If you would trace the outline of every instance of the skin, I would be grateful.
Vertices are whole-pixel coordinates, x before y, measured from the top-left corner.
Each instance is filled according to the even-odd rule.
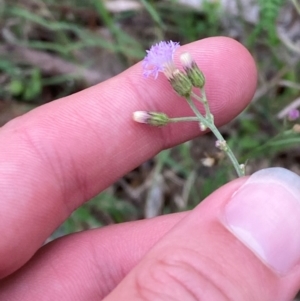
[[[245,178],[236,180],[226,185],[210,196],[192,211],[106,227],[66,236],[42,247],[43,242],[76,208],[111,184],[117,179],[162,150],[191,139],[199,135],[199,128],[195,123],[175,124],[162,128],[156,128],[134,123],[131,118],[133,112],[139,110],[163,111],[170,116],[190,116],[191,112],[185,101],[176,95],[163,75],[156,79],[144,79],[141,75],[141,64],[138,63],[121,74],[109,80],[86,90],[42,106],[6,124],[0,131],[0,206],[0,233],[0,300],[14,301],[53,300],[245,300],[287,300],[297,292],[298,273],[282,278],[273,273],[218,222],[222,209],[236,190],[245,182]],[[195,42],[181,47],[176,53],[176,62],[181,52],[189,51],[196,60],[206,76],[206,91],[217,126],[223,125],[239,114],[249,103],[255,91],[257,77],[255,64],[249,52],[236,41],[221,36]],[[200,288],[195,291],[190,286]]]

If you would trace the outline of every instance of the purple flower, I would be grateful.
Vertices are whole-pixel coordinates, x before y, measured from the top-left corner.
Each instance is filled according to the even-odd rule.
[[[295,109],[291,109],[288,113],[288,119],[291,121],[293,121],[299,118],[300,114],[299,110]]]
[[[158,72],[164,72],[168,79],[172,77],[172,73],[176,68],[173,61],[173,56],[176,49],[180,47],[180,43],[171,41],[167,42],[163,41],[156,44],[151,47],[150,50],[146,50],[147,54],[143,62],[143,74],[145,77],[154,76],[155,80],[158,76]]]

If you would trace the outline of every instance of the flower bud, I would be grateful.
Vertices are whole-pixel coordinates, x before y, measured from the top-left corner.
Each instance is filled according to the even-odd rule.
[[[191,95],[192,89],[192,84],[190,80],[186,74],[178,69],[176,69],[172,74],[172,75],[169,79],[169,81],[171,84],[173,88],[179,95],[184,97],[188,97]]]
[[[201,122],[200,121],[199,127],[200,125],[200,130],[203,131],[205,131],[207,128],[207,126]]]
[[[133,113],[133,120],[139,123],[143,123],[148,124],[154,126],[162,126],[166,125],[169,121],[169,119],[167,115],[163,113],[155,112],[139,111],[137,111]]]
[[[300,114],[299,110],[295,109],[291,109],[288,113],[288,120],[290,121],[294,121],[298,119],[300,115]]]
[[[239,166],[241,170],[243,173],[244,175],[246,171],[246,165],[244,164],[239,164]]]
[[[227,144],[225,140],[217,140],[215,144],[215,146],[219,149],[223,151],[227,151],[228,149],[228,148]]]
[[[199,88],[203,88],[205,84],[205,78],[203,73],[199,68],[197,64],[192,57],[189,52],[184,52],[186,53],[181,54],[180,59],[184,69],[193,86]]]

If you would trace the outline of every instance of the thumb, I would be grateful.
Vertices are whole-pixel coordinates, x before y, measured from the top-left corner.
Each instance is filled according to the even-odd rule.
[[[280,300],[291,300],[298,290],[300,281],[300,269],[298,264],[300,259],[300,179],[296,174],[282,168],[271,168],[257,172],[247,179],[239,179],[223,187],[210,196],[189,214],[159,241],[105,300],[109,301],[122,300],[183,300],[187,301],[206,300],[212,301],[227,300],[257,300],[271,301]]]

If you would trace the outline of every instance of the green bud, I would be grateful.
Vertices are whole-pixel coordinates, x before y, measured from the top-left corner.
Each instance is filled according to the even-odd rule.
[[[203,88],[205,84],[205,78],[203,73],[199,68],[196,62],[195,62],[190,54],[191,53],[186,52],[182,54],[181,53],[180,59],[184,68],[185,71],[193,86],[199,88]]]
[[[191,95],[192,89],[192,83],[188,76],[186,74],[182,72],[178,69],[176,69],[172,74],[172,75],[169,79],[170,82],[173,88],[179,95],[184,97],[188,97]]]
[[[217,140],[215,144],[216,147],[221,150],[226,152],[228,149],[227,142],[224,140]]]
[[[157,112],[137,111],[133,113],[133,120],[140,123],[143,123],[158,127],[167,125],[169,121],[169,119],[167,115],[163,113]]]
[[[200,121],[199,127],[200,125],[200,130],[203,131],[205,131],[207,128],[207,126],[201,122]]]
[[[243,173],[244,175],[246,171],[246,168],[245,164],[240,164],[239,166],[241,170]]]

